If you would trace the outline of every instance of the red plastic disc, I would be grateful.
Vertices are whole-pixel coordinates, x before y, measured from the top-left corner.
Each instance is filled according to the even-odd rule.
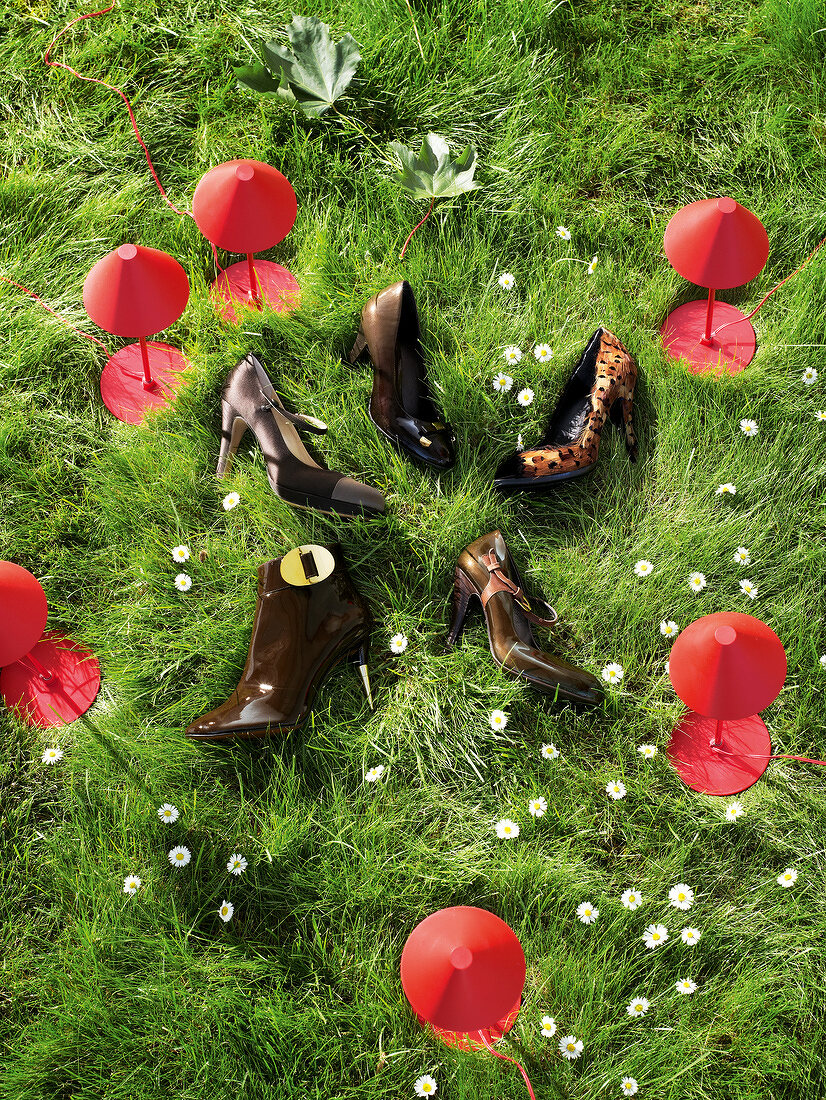
[[[127,243],[105,256],[95,264],[86,277],[83,292],[84,305],[91,319],[104,330],[122,337],[146,337],[165,329],[181,316],[189,299],[189,283],[183,267],[172,257],[163,251]]]
[[[3,628],[0,634],[0,667],[11,664],[30,651],[42,634],[46,623],[48,612],[46,596],[38,580],[26,569],[12,562],[0,561],[0,622]]]
[[[273,167],[263,162],[247,159],[225,162],[208,171],[198,183],[193,196],[193,217],[204,236],[218,247],[231,252],[254,253],[271,248],[285,237],[295,222],[297,207],[295,192],[287,179]]]
[[[39,672],[25,658],[7,666],[0,673],[0,691],[8,708],[15,711],[20,720],[31,726],[45,728],[70,723],[88,710],[97,695],[100,685],[100,668],[98,660],[86,647],[55,632],[47,632],[29,654],[52,675],[45,681]]]
[[[140,424],[149,410],[166,407],[174,399],[175,391],[185,380],[182,373],[190,364],[180,350],[164,343],[151,341],[146,343],[153,382],[151,389],[144,388],[143,364],[139,344],[131,344],[122,348],[108,360],[101,375],[100,388],[104,404],[115,417],[127,423]]]
[[[712,748],[711,743],[717,732],[717,720],[690,711],[673,730],[667,750],[668,759],[686,785],[697,792],[720,796],[738,794],[751,786],[765,773],[771,754],[771,740],[764,722],[756,715],[721,722],[719,733],[720,748]]]
[[[685,279],[700,286],[718,290],[743,285],[755,277],[764,268],[769,252],[769,240],[765,229],[757,216],[729,197],[719,197],[694,202],[678,210],[669,221],[664,237],[664,249],[671,264]]]
[[[467,1051],[478,1051],[486,1048],[485,1039],[489,1045],[493,1045],[497,1042],[513,1027],[521,1006],[521,997],[509,1012],[499,1021],[490,1027],[467,1033],[461,1033],[440,1028],[428,1022],[421,1015],[417,1014],[417,1019],[422,1027],[429,1031],[446,1044]]]
[[[258,309],[251,296],[251,286],[248,262],[242,261],[227,268],[212,285],[212,295],[222,319],[231,323],[243,321],[245,309]],[[256,280],[265,306],[277,312],[290,312],[300,304],[301,291],[298,282],[288,269],[271,261],[255,260],[254,265]]]
[[[720,332],[719,337],[713,338],[711,346],[702,344],[707,311],[707,301],[696,300],[678,307],[667,317],[660,331],[665,350],[670,357],[685,360],[693,373],[737,374],[753,359],[756,348],[756,336],[752,325],[737,308],[725,302],[715,301],[710,331],[730,322],[738,322]]]

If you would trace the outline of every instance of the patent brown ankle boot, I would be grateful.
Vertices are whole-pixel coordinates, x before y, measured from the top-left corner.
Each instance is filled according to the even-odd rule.
[[[601,700],[602,690],[599,681],[589,673],[537,648],[530,623],[552,628],[557,619],[556,612],[547,604],[542,605],[543,614],[536,614],[525,594],[520,577],[500,532],[495,531],[478,539],[462,550],[455,571],[453,610],[448,645],[458,642],[472,598],[478,600],[486,620],[490,651],[497,664],[544,692],[581,703],[596,703]]]
[[[196,740],[219,740],[234,737],[255,738],[284,733],[301,726],[309,716],[317,690],[332,668],[347,659],[358,665],[369,701],[372,706],[367,668],[371,615],[347,572],[339,545],[325,546],[300,546],[285,556],[262,564],[258,570],[258,599],[248,657],[239,683],[228,700],[190,725],[185,734]]]

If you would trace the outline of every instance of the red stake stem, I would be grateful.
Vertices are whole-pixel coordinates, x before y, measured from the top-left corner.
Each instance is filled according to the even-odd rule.
[[[716,291],[710,288],[709,292],[708,303],[704,334],[700,342],[705,346],[712,346],[712,336],[711,327],[715,298]]]
[[[145,337],[141,336],[139,339],[143,368],[143,380],[142,385],[145,390],[153,390],[156,385],[155,381],[152,376],[150,366],[148,354],[148,350]]]
[[[30,653],[19,659],[18,663],[25,665],[27,663],[31,665],[42,679],[47,682],[53,679],[53,674],[49,671]]]
[[[250,285],[250,298],[259,310],[263,309],[262,297],[254,266],[252,253],[247,253],[247,257]]]

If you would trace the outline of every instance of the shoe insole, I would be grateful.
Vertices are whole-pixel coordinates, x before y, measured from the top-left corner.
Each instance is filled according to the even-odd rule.
[[[580,436],[585,426],[586,421],[591,409],[591,398],[590,394],[572,403],[567,409],[560,411],[557,415],[553,438],[545,445],[551,445],[559,443],[571,443]]]

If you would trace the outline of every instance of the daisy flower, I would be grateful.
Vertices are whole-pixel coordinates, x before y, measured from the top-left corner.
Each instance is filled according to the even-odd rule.
[[[553,743],[548,744],[543,744],[541,751],[542,757],[547,760],[555,760],[560,756],[560,752]]]
[[[529,813],[533,816],[537,818],[543,817],[547,810],[547,800],[542,796],[529,800],[528,805]]]
[[[663,620],[660,624],[660,634],[667,638],[675,638],[679,632],[679,626],[674,620]]]
[[[185,545],[181,545],[173,548],[171,552],[173,559],[177,562],[187,562],[191,556],[189,547]]]
[[[43,764],[54,764],[61,760],[64,754],[60,748],[50,747],[43,752],[41,759]]]
[[[513,384],[513,378],[502,371],[495,375],[492,385],[495,391],[500,392],[509,392]]]
[[[819,658],[819,662],[822,668],[826,669],[826,653]]]
[[[181,869],[187,865],[191,859],[191,852],[186,846],[178,846],[169,851],[168,856],[169,861],[172,866],[177,869]]]
[[[623,678],[624,672],[622,666],[616,663],[610,663],[602,669],[601,674],[602,679],[607,683],[612,684],[617,684]]]
[[[797,870],[793,868],[786,868],[777,878],[777,884],[784,888],[789,888],[795,884],[798,874]]]
[[[639,891],[632,889],[627,889],[621,896],[622,905],[627,909],[634,912],[641,904],[643,899]]]
[[[525,388],[518,393],[517,398],[518,403],[523,407],[528,407],[534,401],[534,391],[529,388]]]
[[[694,899],[694,892],[690,887],[683,883],[679,883],[670,889],[668,896],[669,900],[671,906],[685,911],[689,909],[693,903]]]
[[[537,360],[542,363],[549,361],[552,358],[553,354],[551,347],[547,344],[543,343],[535,346],[533,350],[534,355]]]
[[[433,1095],[437,1090],[437,1084],[434,1078],[429,1075],[423,1075],[414,1082],[414,1088],[415,1092],[418,1097],[425,1097]]]
[[[645,1015],[648,1011],[650,1007],[650,1003],[645,997],[639,997],[631,1000],[626,1009],[627,1014],[632,1017],[640,1017]]]
[[[516,447],[517,452],[523,450],[523,438],[521,433],[519,433],[517,438]]]
[[[607,785],[605,789],[609,797],[613,800],[619,800],[625,797],[626,793],[626,789],[623,783],[619,780],[612,780]]]
[[[217,912],[222,921],[225,923],[229,921],[233,915],[234,911],[234,907],[232,903],[226,900],[223,900]]]
[[[229,511],[235,508],[240,502],[240,495],[234,491],[227,494],[223,499],[222,503],[225,511]]]
[[[192,586],[192,581],[190,576],[185,573],[180,573],[175,576],[174,583],[175,587],[181,592],[186,592],[190,590]]]
[[[750,438],[756,437],[759,431],[757,422],[752,419],[742,419],[740,422],[740,428],[743,434]]]
[[[587,273],[589,276],[594,274],[595,271],[598,264],[598,259],[597,255],[594,255],[591,260],[587,267]]]
[[[248,863],[243,854],[235,853],[231,855],[227,864],[227,871],[232,874],[238,876],[247,869]]]
[[[741,546],[736,549],[733,557],[734,563],[747,566],[751,563],[750,554],[749,550],[746,548]]]
[[[634,1078],[626,1077],[622,1079],[620,1086],[623,1095],[629,1097],[635,1095],[639,1088],[637,1081]]]
[[[571,238],[571,234],[568,228],[564,226],[558,226],[555,231],[558,237],[565,241],[569,241]]]
[[[503,352],[503,356],[507,364],[512,366],[519,363],[522,357],[522,353],[519,347],[511,345],[506,347]]]
[[[811,367],[807,367],[802,374],[802,380],[804,384],[809,385],[813,384],[817,380],[818,376],[817,370]]]
[[[581,1055],[583,1048],[583,1041],[578,1039],[575,1036],[571,1035],[562,1038],[559,1042],[559,1049],[562,1056],[568,1060],[575,1060]]]
[[[502,819],[495,824],[495,830],[498,838],[503,839],[514,839],[518,837],[520,830],[519,825],[508,819]]]
[[[385,770],[385,766],[382,764],[378,764],[368,770],[365,774],[365,783],[375,783],[381,778]]]
[[[129,875],[124,878],[123,888],[123,892],[133,897],[143,882],[137,875]]]
[[[507,715],[502,710],[494,710],[490,715],[489,722],[491,728],[495,731],[501,730],[506,728],[508,721]]]
[[[688,579],[689,588],[696,594],[703,590],[706,586],[706,580],[705,575],[699,572],[692,572]]]
[[[653,949],[665,943],[669,937],[668,931],[664,925],[660,924],[653,924],[648,926],[643,934],[643,938],[646,948]]]
[[[590,902],[582,902],[577,908],[576,913],[579,920],[584,924],[588,925],[596,921],[599,915],[599,910],[595,909]]]
[[[403,633],[396,633],[390,640],[390,648],[393,653],[398,655],[404,653],[408,646],[408,639]]]
[[[735,822],[744,813],[744,809],[742,805],[739,801],[735,800],[730,803],[726,808],[725,813],[726,820],[730,822]]]
[[[554,1036],[557,1029],[557,1025],[554,1019],[549,1016],[543,1016],[541,1020],[541,1034],[545,1037],[550,1038]]]
[[[498,283],[502,289],[509,290],[513,288],[515,284],[515,278],[511,272],[503,272],[498,278]]]
[[[821,422],[826,421],[826,410],[816,410],[814,414],[816,420]]]
[[[650,561],[644,560],[640,560],[635,563],[634,572],[637,577],[643,578],[648,576],[653,572],[654,566]]]
[[[715,491],[715,495],[736,495],[736,487],[731,483],[724,483],[719,485]]]
[[[747,596],[752,599],[756,598],[758,594],[758,585],[747,579],[741,579],[739,582],[739,586],[742,594]]]
[[[675,988],[678,993],[685,995],[693,994],[697,989],[697,983],[691,979],[687,978],[679,979],[675,984]]]
[[[698,929],[691,927],[686,927],[681,930],[681,938],[683,943],[688,946],[695,946],[699,941],[702,934]]]
[[[657,755],[658,751],[656,746],[651,744],[643,744],[638,746],[637,751],[647,760],[653,759]]]
[[[168,804],[163,804],[157,811],[157,815],[162,822],[170,824],[176,822],[179,817],[179,811],[174,805]]]

